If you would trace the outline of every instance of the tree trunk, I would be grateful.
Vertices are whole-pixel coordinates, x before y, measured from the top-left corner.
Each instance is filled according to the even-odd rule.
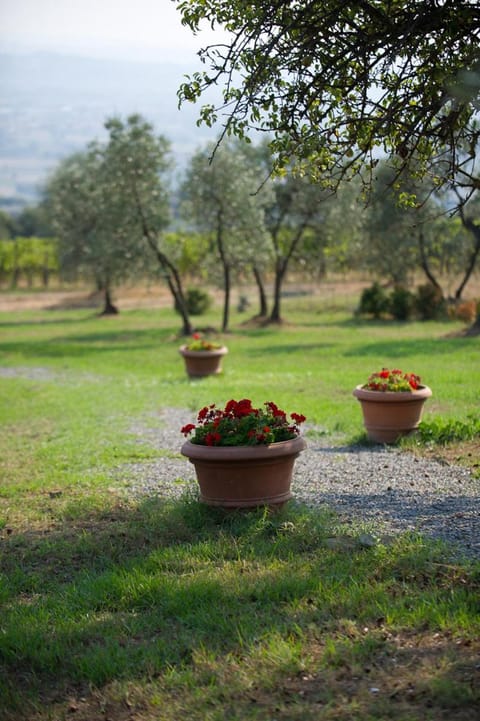
[[[228,263],[224,263],[224,305],[223,312],[222,331],[225,332],[228,330],[229,321],[230,305],[231,283],[230,265]]]
[[[185,298],[181,281],[178,271],[165,255],[161,252],[153,239],[147,235],[147,239],[158,260],[164,271],[164,276],[174,300],[175,306],[180,314],[182,319],[182,334],[186,336],[193,334],[193,327],[190,321]]]
[[[440,285],[434,276],[429,266],[428,261],[425,250],[425,246],[423,233],[420,232],[418,240],[419,240],[419,248],[420,252],[421,266],[426,276],[432,285],[441,291],[442,295],[442,299],[444,296],[443,291]]]
[[[190,320],[182,284],[180,276],[175,266],[165,257],[165,265],[169,270],[169,274],[167,280],[170,290],[174,298],[174,300],[182,318],[183,325],[182,330],[183,335],[191,335],[193,332],[193,327]]]
[[[480,303],[478,303],[477,306],[477,316],[473,324],[467,329],[465,334],[468,336],[476,336],[480,335]]]
[[[281,291],[286,269],[286,264],[283,262],[277,262],[275,270],[273,301],[273,305],[269,320],[270,323],[282,323],[280,308],[281,304]]]
[[[180,276],[176,268],[160,250],[157,245],[156,240],[152,237],[148,227],[144,223],[143,227],[144,235],[149,245],[156,257],[164,272],[164,276],[174,300],[175,307],[181,315],[183,325],[182,328],[182,334],[187,336],[193,334],[193,327],[190,321]]]
[[[471,328],[472,329],[478,334],[480,334],[480,311],[477,315],[477,317]]]
[[[275,269],[274,292],[274,297],[272,311],[268,320],[269,323],[282,323],[280,310],[282,285],[285,278],[288,266],[293,254],[299,243],[308,224],[308,218],[306,218],[299,227],[289,247],[287,252],[283,257],[277,254]],[[273,244],[275,248],[279,248],[275,238]]]
[[[165,279],[174,300],[174,304],[181,316],[183,325],[182,330],[183,335],[192,335],[193,331],[193,327],[190,321],[180,276],[175,266],[168,258],[158,247],[156,233],[151,231],[144,214],[142,205],[136,188],[134,188],[137,209],[139,213],[141,221],[143,234],[148,244],[153,251],[164,272]]]
[[[455,300],[460,300],[464,289],[474,270],[478,256],[480,252],[480,227],[475,224],[472,219],[465,218],[463,211],[460,213],[462,224],[467,230],[473,234],[474,238],[474,245],[463,279],[455,293]]]
[[[113,303],[111,297],[110,289],[108,285],[106,285],[104,291],[104,308],[101,315],[114,315],[119,313],[118,309]]]
[[[257,266],[254,263],[253,268],[253,272],[254,276],[257,286],[259,297],[259,310],[258,317],[266,317],[268,313],[267,298],[265,288],[261,274]]]
[[[223,242],[223,212],[220,208],[217,217],[216,243],[223,269],[224,289],[224,303],[223,312],[222,331],[224,332],[228,331],[230,307],[230,296],[231,286],[230,265],[225,252],[225,248]]]

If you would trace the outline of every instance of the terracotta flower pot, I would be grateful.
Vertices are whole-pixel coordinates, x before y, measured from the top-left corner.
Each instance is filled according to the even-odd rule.
[[[404,392],[378,391],[364,389],[360,384],[353,390],[353,395],[359,400],[362,410],[365,428],[369,439],[378,443],[394,443],[401,437],[412,433],[419,425],[422,415],[424,403],[433,394],[429,386],[421,386],[416,390]]]
[[[201,501],[209,505],[216,506],[244,508],[249,507],[281,505],[291,498],[291,484],[294,462],[301,451],[305,449],[306,443],[302,436],[293,439],[267,445],[225,447],[200,445],[185,441],[180,452],[187,457],[194,466],[199,484]]]
[[[223,346],[217,349],[211,350],[201,350],[197,351],[189,350],[185,344],[179,348],[179,353],[184,357],[186,370],[188,375],[193,378],[204,377],[210,375],[217,374],[222,371],[222,357],[228,353],[228,349]]]

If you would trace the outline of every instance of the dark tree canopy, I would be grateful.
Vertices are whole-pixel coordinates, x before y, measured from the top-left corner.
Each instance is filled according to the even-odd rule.
[[[480,108],[480,5],[478,0],[320,0],[176,0],[184,24],[197,33],[204,21],[229,31],[229,43],[212,45],[199,52],[207,70],[192,75],[179,91],[180,101],[197,101],[210,85],[223,86],[223,107],[203,106],[199,117],[208,124],[224,123],[224,134],[247,136],[252,129],[271,134],[271,146],[278,169],[294,163],[317,180],[335,188],[340,180],[360,173],[367,188],[378,157],[388,155],[399,171],[410,165],[418,176],[430,174],[437,187],[455,181],[457,187],[464,187],[463,201],[480,186],[475,160],[480,130],[475,117]]]

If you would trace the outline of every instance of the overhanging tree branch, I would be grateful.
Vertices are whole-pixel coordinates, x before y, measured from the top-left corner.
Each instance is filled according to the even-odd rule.
[[[209,46],[200,52],[201,59],[215,71],[194,74],[179,90],[179,100],[198,100],[209,86],[224,83],[224,105],[203,107],[200,119],[211,126],[222,117],[222,137],[233,133],[241,138],[253,130],[272,133],[271,148],[278,169],[290,166],[293,159],[317,181],[330,182],[330,188],[362,171],[364,162],[372,167],[380,154],[389,155],[401,172],[412,163],[427,173],[432,162],[449,150],[441,182],[449,183],[463,163],[465,154],[477,151],[478,131],[476,116],[480,107],[480,4],[475,0],[404,0],[393,3],[389,0],[346,2],[342,0],[278,0],[268,3],[258,0],[245,3],[240,0],[192,0],[178,2],[183,23],[195,31],[203,18],[232,32],[230,44]],[[364,176],[365,186],[371,181],[368,171]]]

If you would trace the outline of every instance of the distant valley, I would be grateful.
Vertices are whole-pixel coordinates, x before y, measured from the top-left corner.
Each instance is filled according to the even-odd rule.
[[[178,109],[176,93],[184,75],[197,69],[179,62],[174,64],[140,63],[110,60],[102,60],[42,53],[22,56],[0,54],[0,209],[13,213],[38,201],[42,185],[59,160],[85,147],[91,140],[105,138],[103,125],[107,117],[114,115],[126,116],[138,112],[152,123],[157,133],[163,135],[170,141],[177,166],[181,168],[197,147],[214,138],[218,131],[196,126],[199,106],[191,105]]]

